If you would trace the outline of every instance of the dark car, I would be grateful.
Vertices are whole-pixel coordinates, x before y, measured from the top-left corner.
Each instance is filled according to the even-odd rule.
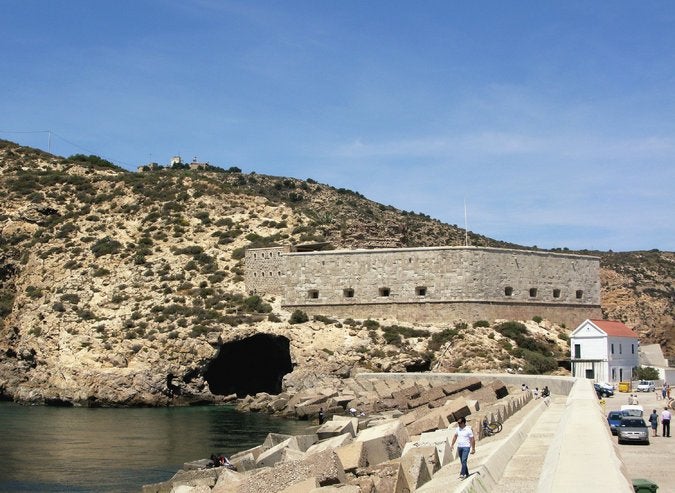
[[[621,444],[625,442],[637,442],[649,444],[649,431],[647,426],[642,418],[630,416],[631,417],[623,417],[617,429],[618,435],[618,443]]]
[[[612,434],[617,436],[618,432],[617,429],[620,424],[621,420],[624,416],[621,411],[611,411],[608,413],[607,420]]]
[[[598,383],[594,383],[594,388],[599,398],[604,397],[610,397],[614,395],[614,390],[608,386],[602,385]]]

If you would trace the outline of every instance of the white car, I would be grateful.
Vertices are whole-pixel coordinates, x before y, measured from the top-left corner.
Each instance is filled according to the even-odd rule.
[[[655,385],[652,381],[642,380],[641,380],[638,385],[637,387],[637,391],[644,392],[654,392],[655,390]]]

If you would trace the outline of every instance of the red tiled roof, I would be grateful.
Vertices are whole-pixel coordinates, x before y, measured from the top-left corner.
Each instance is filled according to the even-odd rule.
[[[590,320],[591,322],[602,330],[607,333],[608,336],[618,337],[622,337],[639,338],[638,334],[621,322],[617,321],[605,320]]]

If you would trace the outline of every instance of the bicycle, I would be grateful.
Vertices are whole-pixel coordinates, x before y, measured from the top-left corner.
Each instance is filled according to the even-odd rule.
[[[488,422],[487,417],[483,422],[483,432],[485,436],[489,436],[493,435],[502,431],[502,425],[499,421],[494,421],[491,423]]]

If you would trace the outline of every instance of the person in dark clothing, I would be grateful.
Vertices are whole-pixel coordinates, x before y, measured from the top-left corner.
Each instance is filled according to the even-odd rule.
[[[324,411],[321,407],[320,410],[318,414],[318,419],[319,425],[322,425],[324,423],[325,419]]]

